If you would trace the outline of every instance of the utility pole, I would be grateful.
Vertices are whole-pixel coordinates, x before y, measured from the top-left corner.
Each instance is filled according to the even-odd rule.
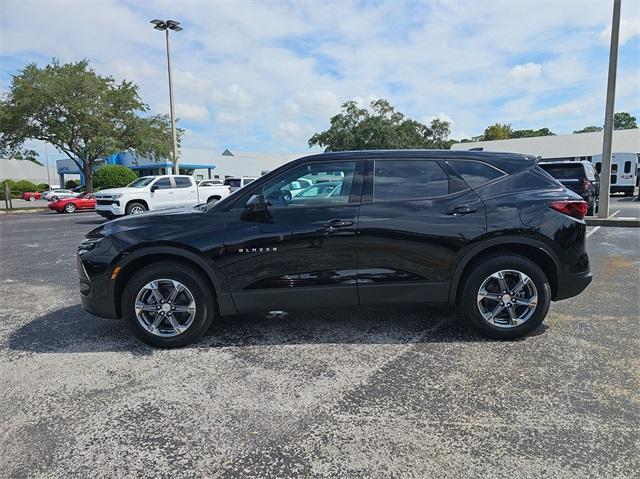
[[[614,119],[614,107],[619,35],[620,20],[621,0],[614,0],[613,5],[613,16],[612,23],[608,78],[606,102],[605,119],[603,135],[603,146],[600,183],[600,196],[598,218],[609,218],[609,204],[611,172],[612,139],[613,135]]]
[[[170,112],[172,131],[172,147],[174,167],[174,174],[179,175],[179,169],[177,149],[177,135],[175,121],[175,112],[172,79],[172,73],[170,52],[169,29],[177,32],[182,30],[179,22],[172,20],[168,20],[164,21],[156,19],[150,22],[154,25],[154,29],[165,31],[166,39],[167,60],[169,89],[170,107]]]
[[[45,141],[44,145],[45,149],[45,158],[47,174],[47,180],[49,187],[50,188],[51,188],[50,171],[49,161],[47,144]]]

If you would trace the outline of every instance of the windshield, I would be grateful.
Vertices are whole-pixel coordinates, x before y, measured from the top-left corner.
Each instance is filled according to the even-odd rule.
[[[544,165],[539,166],[552,176],[557,179],[577,179],[581,178],[585,176],[583,166],[580,164],[571,165],[563,164],[551,165],[548,164]]]
[[[154,177],[142,177],[138,179],[127,185],[127,187],[136,188],[140,188],[146,186],[150,183],[156,178]]]

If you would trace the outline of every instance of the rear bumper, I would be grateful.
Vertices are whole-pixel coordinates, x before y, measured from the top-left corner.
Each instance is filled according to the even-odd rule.
[[[557,290],[553,301],[558,301],[576,296],[586,289],[592,281],[592,274],[589,270],[585,272],[576,274],[563,275],[558,278]]]

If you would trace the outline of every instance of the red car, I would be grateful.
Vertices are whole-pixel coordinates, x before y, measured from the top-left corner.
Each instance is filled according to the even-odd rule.
[[[51,209],[59,213],[73,213],[79,210],[86,210],[95,209],[96,200],[93,194],[85,193],[77,197],[65,198],[50,202],[48,206]]]
[[[38,192],[23,192],[21,196],[23,200],[33,201],[37,199],[41,199],[42,195],[42,193]]]

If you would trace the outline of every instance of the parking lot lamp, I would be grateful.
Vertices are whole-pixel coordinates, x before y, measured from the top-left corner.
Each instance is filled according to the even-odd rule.
[[[179,170],[177,150],[177,138],[175,120],[175,113],[172,80],[172,73],[170,52],[169,31],[170,30],[177,32],[182,30],[180,23],[174,20],[168,20],[164,21],[157,19],[155,19],[150,22],[154,25],[154,29],[165,32],[167,56],[168,75],[170,106],[170,112],[172,132],[172,147],[174,167],[174,174],[179,174]]]

